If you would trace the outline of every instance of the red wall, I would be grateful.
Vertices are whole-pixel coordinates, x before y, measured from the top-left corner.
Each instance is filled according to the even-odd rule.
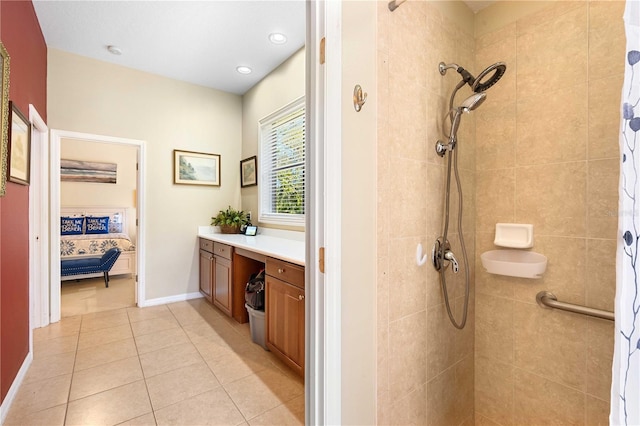
[[[0,400],[3,401],[29,351],[29,222],[28,186],[7,182],[6,195],[0,198]],[[47,48],[31,0],[11,1],[1,0],[0,5],[0,38],[10,56],[10,98],[27,117],[29,104],[33,104],[46,122],[46,98]]]

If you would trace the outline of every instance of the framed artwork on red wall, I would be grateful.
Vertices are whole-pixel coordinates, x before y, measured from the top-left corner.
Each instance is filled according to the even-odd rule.
[[[0,40],[0,61],[1,79],[0,84],[1,96],[0,113],[1,125],[0,148],[0,196],[4,196],[6,188],[7,165],[8,145],[9,117],[9,58],[9,54]]]
[[[30,179],[30,159],[31,137],[31,127],[29,121],[13,102],[10,102],[10,113],[8,155],[7,169],[8,181],[24,185],[29,185]]]

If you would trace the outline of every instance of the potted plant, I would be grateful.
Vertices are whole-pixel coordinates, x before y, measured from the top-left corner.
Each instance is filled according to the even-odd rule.
[[[247,215],[244,211],[236,210],[230,206],[225,210],[220,210],[216,216],[211,218],[212,220],[211,224],[219,226],[222,233],[229,234],[239,233],[241,226],[248,223]]]

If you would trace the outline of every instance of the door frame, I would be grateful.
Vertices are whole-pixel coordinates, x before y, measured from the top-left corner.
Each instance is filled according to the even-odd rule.
[[[307,8],[306,68],[307,72],[307,131],[309,143],[307,144],[308,206],[306,217],[306,280],[308,284],[305,310],[306,314],[306,323],[305,420],[306,424],[342,424],[341,319],[341,189],[342,110],[341,103],[342,77],[341,45],[342,1],[308,1]],[[325,38],[325,63],[320,63],[320,42]],[[319,270],[319,249],[324,248],[324,273]]]
[[[71,139],[110,144],[119,144],[137,147],[137,156],[138,170],[137,175],[136,210],[138,225],[137,229],[136,266],[136,302],[138,306],[145,306],[146,299],[145,290],[145,258],[146,236],[145,226],[146,200],[145,192],[146,180],[146,141],[139,140],[54,129],[52,128],[50,138],[51,142],[50,147],[50,214],[51,221],[50,232],[50,247],[51,259],[50,278],[50,319],[52,323],[60,320],[61,313],[60,294],[61,289],[60,272],[60,242],[59,225],[60,219],[60,145],[62,139]]]
[[[29,104],[29,118],[32,128],[31,151],[31,184],[29,190],[29,278],[30,300],[30,330],[48,325],[49,321],[49,235],[48,231],[49,227],[49,172],[48,156],[49,148],[48,127],[33,104]]]

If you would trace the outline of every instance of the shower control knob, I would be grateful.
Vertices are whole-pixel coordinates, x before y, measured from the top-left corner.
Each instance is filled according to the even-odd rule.
[[[443,142],[444,141],[438,140],[436,143],[435,148],[437,155],[441,157],[444,157],[445,154],[448,149],[448,145]]]
[[[454,274],[459,272],[459,265],[452,251],[448,250],[444,253],[444,259],[449,260],[452,264]]]

